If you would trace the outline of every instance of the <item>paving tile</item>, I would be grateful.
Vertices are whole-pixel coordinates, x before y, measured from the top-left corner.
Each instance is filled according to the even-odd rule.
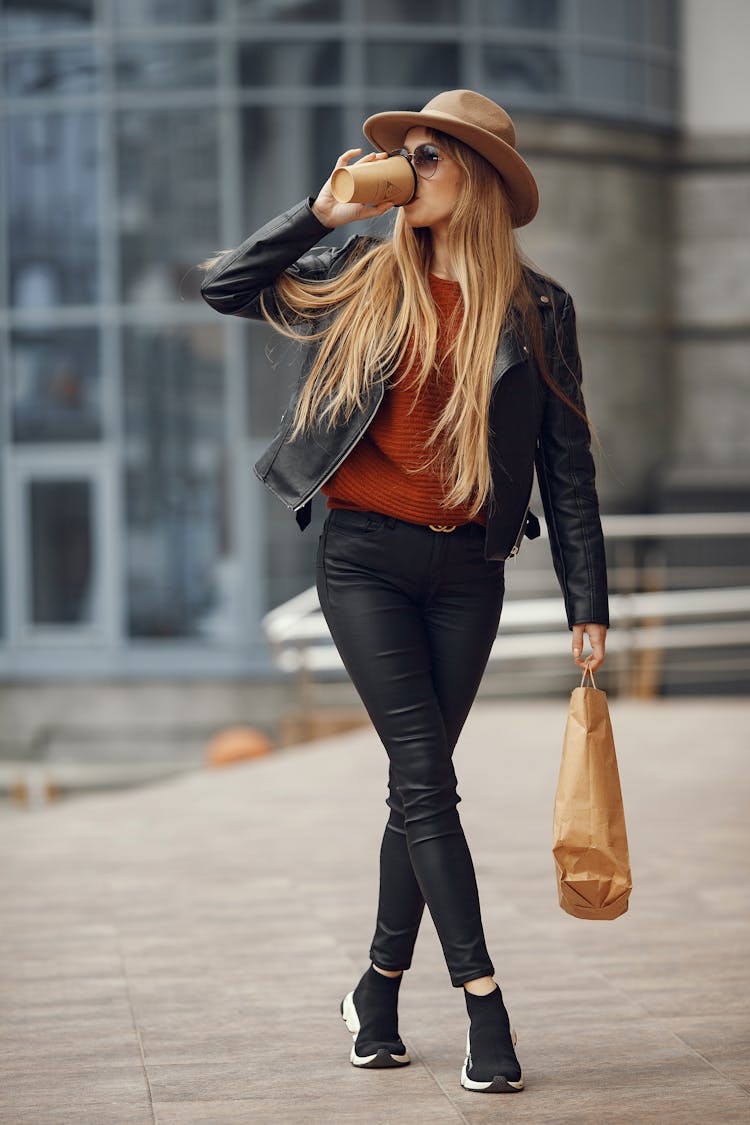
[[[382,1125],[450,1125],[466,1121],[461,1113],[440,1096],[431,1105],[424,1092],[412,1091],[408,1097],[398,1093],[389,1094],[374,1101],[356,1096],[348,1099],[333,1094],[304,1102],[278,1098],[255,1098],[246,1100],[194,1102],[155,1102],[156,1125],[264,1125],[271,1122],[281,1125]]]
[[[295,1059],[294,1070],[291,1074],[287,1058],[269,1052],[265,1047],[253,1057],[198,1064],[151,1065],[148,1069],[154,1103],[235,1100],[269,1100],[277,1097],[280,1105],[314,1106],[321,1101],[329,1105],[334,1101],[343,1106],[353,1102],[364,1108],[392,1097],[402,1102],[415,1097],[435,1098],[439,1093],[430,1074],[418,1062],[398,1071],[360,1071],[348,1064],[348,1051],[344,1054],[331,1052],[329,1056],[303,1044]],[[301,1074],[305,1075],[304,1082],[298,1081]]]
[[[750,1091],[750,1013],[747,1006],[741,1014],[722,1013],[719,1017],[702,1015],[698,1017],[674,1019],[670,1021],[670,1030],[691,1048],[705,1058],[728,1078]]]
[[[14,1106],[5,1110],[0,1106],[0,1125],[153,1125],[154,1119],[151,1103],[145,1098],[140,1104],[134,1104],[115,1098],[106,1101],[83,1104],[79,1102],[69,1103],[64,1092],[59,1094],[48,1104],[22,1107]]]
[[[351,1040],[338,1014],[338,1003],[366,967],[377,896],[377,853],[385,819],[386,755],[372,732],[365,729],[225,771],[199,771],[140,790],[94,795],[0,821],[0,897],[3,907],[0,959],[1,1125],[119,1125],[256,1123],[398,1125],[507,1120],[534,1125],[713,1125],[750,1120],[750,972],[746,951],[750,905],[743,888],[749,841],[750,771],[745,770],[750,703],[720,700],[639,702],[615,700],[612,707],[635,879],[630,911],[612,923],[593,924],[566,916],[558,906],[551,849],[551,812],[564,724],[565,701],[476,706],[456,752],[461,814],[474,855],[489,945],[518,1035],[528,1089],[501,1101],[460,1090],[467,1015],[461,990],[452,989],[431,919],[425,914],[412,969],[401,987],[400,1024],[415,1062],[403,1071],[360,1073],[347,1063]],[[294,1081],[285,1062],[285,1044],[294,1044]]]
[[[50,962],[51,969],[48,975],[39,977],[0,980],[0,1006],[6,1011],[16,1008],[26,1012],[33,1017],[36,1008],[93,1006],[118,1007],[124,1011],[128,1009],[127,982],[123,976],[69,976],[55,973],[54,962]]]
[[[95,951],[86,954],[58,950],[53,947],[31,949],[19,954],[6,947],[0,949],[0,960],[12,959],[14,964],[13,983],[22,988],[26,984],[38,984],[41,989],[48,988],[56,992],[56,983],[62,979],[68,982],[66,987],[78,994],[87,994],[89,978],[112,980],[122,975],[123,965],[119,952]],[[0,982],[0,995],[4,984]]]
[[[143,1067],[126,1067],[108,1068],[100,1066],[83,1066],[75,1062],[61,1062],[52,1067],[43,1058],[19,1068],[4,1067],[3,1089],[0,1105],[6,1114],[12,1111],[34,1107],[52,1108],[60,1104],[85,1106],[94,1103],[119,1104],[138,1108],[148,1105],[148,1092]]]
[[[76,1020],[67,1016],[56,1024],[49,1022],[23,1026],[3,1020],[0,1026],[0,1057],[3,1063],[3,1072],[12,1071],[23,1072],[39,1063],[41,1058],[46,1065],[59,1067],[61,1072],[65,1066],[72,1064],[103,1068],[141,1066],[141,1052],[134,1030],[122,1021],[104,1023],[88,1016]]]
[[[470,1125],[482,1125],[502,1119],[515,1125],[669,1125],[727,1125],[747,1121],[750,1103],[745,1095],[716,1083],[685,1089],[677,1085],[665,1084],[658,1088],[642,1089],[636,1079],[628,1089],[588,1088],[582,1083],[572,1082],[564,1086],[555,1083],[555,1076],[551,1074],[531,1083],[519,1094],[504,1096],[499,1106],[487,1096],[461,1091],[450,1099]]]

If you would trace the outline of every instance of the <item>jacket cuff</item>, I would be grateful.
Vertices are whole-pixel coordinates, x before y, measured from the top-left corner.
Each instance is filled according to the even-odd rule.
[[[316,197],[309,195],[300,206],[305,208],[311,223],[321,232],[319,236],[321,238],[336,228],[329,227],[325,225],[320,221],[312,210]]]

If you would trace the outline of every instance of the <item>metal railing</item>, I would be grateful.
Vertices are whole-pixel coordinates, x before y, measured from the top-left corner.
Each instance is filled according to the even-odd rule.
[[[722,566],[700,567],[701,588],[685,588],[677,567],[665,557],[664,545],[676,540],[750,540],[750,513],[671,513],[650,515],[613,515],[602,517],[605,540],[618,559],[610,567],[610,628],[607,650],[617,658],[617,687],[620,692],[651,695],[659,691],[659,665],[666,652],[696,650],[710,654],[719,651],[750,649],[750,549],[730,573],[740,584],[721,584]],[[315,588],[310,588],[265,615],[262,624],[279,668],[298,677],[303,685],[312,679],[345,672],[322,616]],[[571,640],[560,595],[505,600],[499,634],[491,651],[488,669],[496,665],[556,657],[569,653]],[[750,662],[741,658],[738,665],[750,675]],[[541,539],[548,537],[543,519]]]

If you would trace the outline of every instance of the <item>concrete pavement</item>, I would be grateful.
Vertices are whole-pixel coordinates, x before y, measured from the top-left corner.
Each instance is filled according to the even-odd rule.
[[[402,1071],[358,1072],[347,1062],[351,1040],[338,1013],[338,1002],[366,966],[377,892],[377,851],[385,815],[385,754],[368,729],[225,769],[197,771],[138,790],[84,796],[31,812],[6,806],[0,813],[0,1121],[5,1125],[242,1125],[246,1123],[395,1125],[503,1122],[566,1125],[709,1125],[750,1121],[749,808],[750,700],[612,701],[635,884],[629,913],[613,922],[587,922],[567,917],[558,907],[550,846],[551,814],[567,701],[476,704],[456,752],[462,817],[475,859],[489,945],[517,1032],[527,1088],[516,1096],[481,1096],[459,1087],[466,1023],[463,996],[451,987],[431,921],[426,914],[414,964],[401,989],[400,1027],[415,1062]]]

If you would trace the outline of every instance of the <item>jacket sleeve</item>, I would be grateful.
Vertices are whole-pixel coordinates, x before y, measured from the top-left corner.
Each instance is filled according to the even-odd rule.
[[[536,458],[537,476],[548,529],[553,562],[563,595],[569,628],[576,624],[597,623],[609,626],[608,597],[605,551],[595,481],[595,468],[590,449],[590,436],[588,425],[548,387]],[[557,344],[548,358],[550,373],[560,388],[585,412],[574,306],[570,296],[566,294],[556,333]]]
[[[265,292],[267,306],[272,316],[278,305],[273,283],[282,272],[287,271],[308,279],[323,279],[330,275],[339,258],[346,257],[357,235],[340,248],[314,245],[331,231],[319,221],[312,210],[311,196],[272,220],[223,257],[208,270],[201,284],[201,296],[217,312],[258,320],[263,319],[259,298]]]

